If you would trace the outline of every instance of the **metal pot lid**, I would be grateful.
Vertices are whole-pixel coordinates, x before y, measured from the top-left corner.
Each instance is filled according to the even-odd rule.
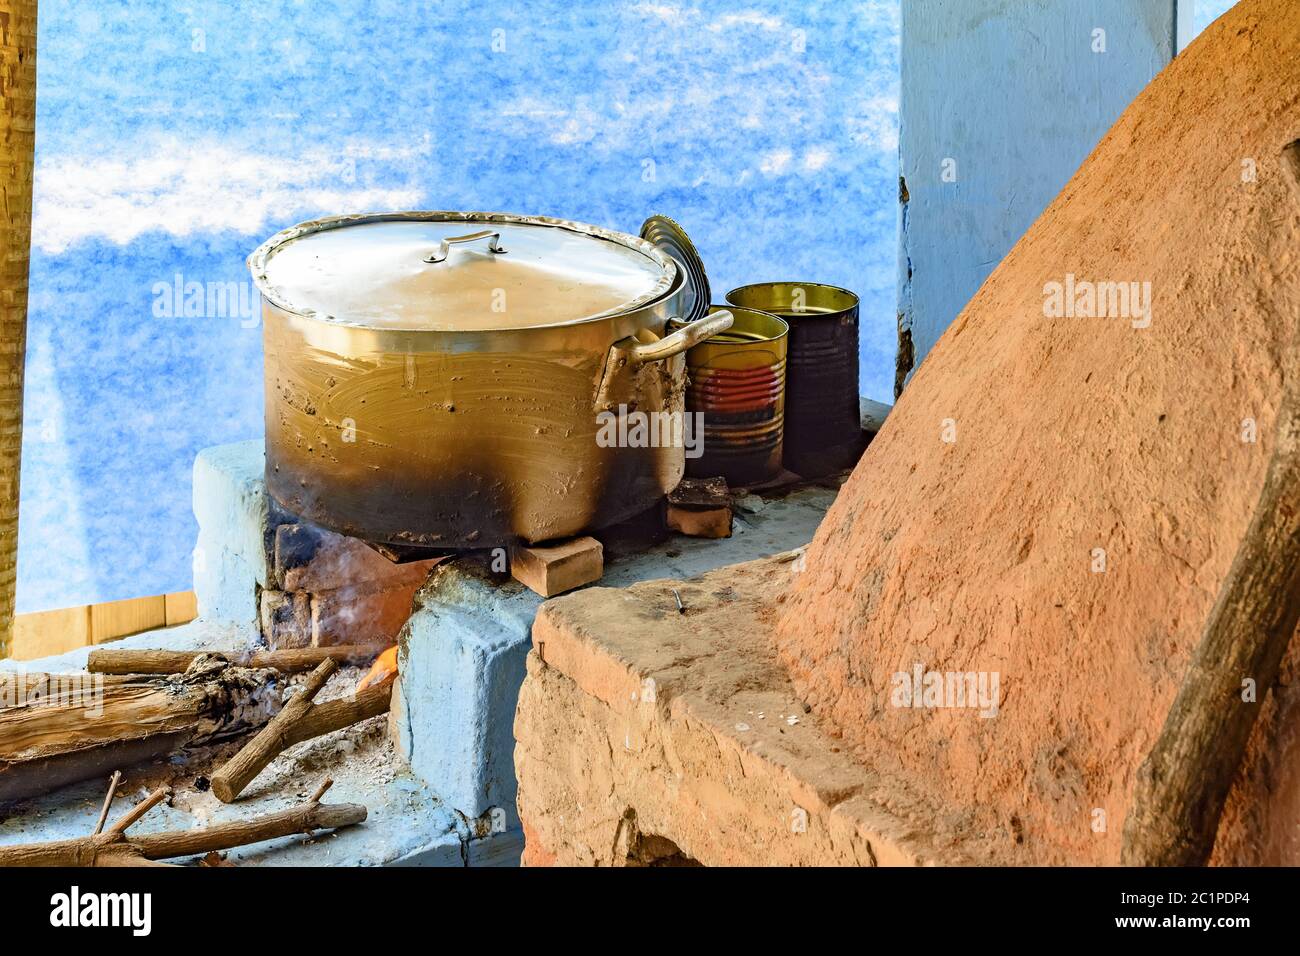
[[[301,224],[275,235],[249,257],[249,267],[261,294],[283,310],[329,322],[366,328],[443,331],[491,331],[574,324],[634,310],[667,294],[676,279],[675,262],[648,242],[610,230],[570,221],[495,213],[413,212],[329,218]]]
[[[685,277],[685,289],[682,309],[684,322],[693,322],[707,314],[711,302],[710,287],[703,263],[690,238],[679,224],[668,216],[654,215],[647,219],[641,227],[640,236],[661,250],[673,260],[683,272]]]

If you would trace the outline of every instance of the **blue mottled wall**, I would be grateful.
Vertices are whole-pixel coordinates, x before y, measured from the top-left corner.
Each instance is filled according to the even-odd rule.
[[[896,245],[898,0],[814,3],[776,0],[548,0],[516,5],[454,0],[186,0],[40,0],[37,153],[17,604],[20,612],[157,593],[190,587],[190,466],[198,448],[262,434],[261,331],[240,306],[189,313],[168,308],[171,283],[245,283],[244,256],[265,237],[288,224],[320,215],[390,208],[497,209],[575,218],[633,232],[654,211],[676,216],[695,237],[718,293],[748,281],[795,278],[846,285],[862,295],[862,385],[866,395],[887,399],[892,387]]]
[[[1175,0],[903,0],[900,158],[908,201],[902,204],[898,301],[900,330],[910,331],[916,366],[1011,247],[1059,191],[1126,106],[1174,56]],[[1095,29],[1105,30],[1105,52],[1093,52]]]
[[[667,212],[686,224],[704,255],[716,291],[764,278],[797,278],[843,284],[862,295],[862,391],[887,400],[894,380],[897,251],[899,0],[715,0],[699,5],[662,0],[539,0],[525,7],[458,0],[187,0],[41,0],[39,29],[37,153],[17,602],[20,612],[158,593],[190,587],[190,466],[198,448],[261,435],[261,338],[248,303],[195,315],[162,307],[171,283],[245,283],[244,257],[261,239],[287,224],[320,215],[385,208],[502,209],[570,217],[634,231],[649,212]],[[911,58],[912,143],[957,141],[975,164],[962,166],[959,190],[938,191],[933,157],[905,147],[914,199],[910,236],[923,224],[934,239],[921,244],[920,315],[936,329],[946,322],[1074,167],[1046,159],[1045,136],[1078,160],[1105,125],[1088,104],[1136,93],[1142,72],[1077,53],[1077,36],[1049,28],[1035,30],[1051,52],[969,12],[980,7],[1042,9],[1045,0],[913,2],[913,12],[966,11],[957,17],[912,16],[922,59]],[[990,93],[989,76],[1017,76],[1084,105],[1059,118],[1039,110],[1049,95]],[[973,26],[968,51],[933,78],[924,61],[963,22]],[[1229,5],[1229,0],[1197,0],[1197,27]],[[951,256],[932,257],[945,229],[963,233]],[[1111,38],[1112,49],[1146,50],[1142,34]],[[1047,7],[1097,7],[1060,0]]]
[[[1239,0],[1193,0],[1192,32],[1193,37],[1233,6]]]

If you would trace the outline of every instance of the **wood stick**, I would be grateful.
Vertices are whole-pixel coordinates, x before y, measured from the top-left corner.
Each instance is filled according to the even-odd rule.
[[[279,838],[297,833],[310,833],[317,830],[334,829],[359,824],[367,819],[367,811],[364,806],[353,804],[324,805],[307,803],[252,820],[224,823],[189,831],[134,836],[131,841],[147,859],[159,859],[195,855]]]
[[[1283,656],[1300,620],[1300,344],[1296,345],[1283,370],[1286,380],[1275,433],[1275,446],[1258,503],[1157,742],[1139,770],[1132,803],[1124,823],[1121,863],[1140,866],[1188,866],[1205,864],[1213,848],[1223,807],[1237,774],[1266,693],[1275,685]],[[1283,150],[1283,162],[1300,197],[1300,144],[1299,140]]]
[[[0,673],[0,699],[10,706],[0,707],[0,801],[23,799],[139,762],[169,754],[184,747],[220,740],[263,726],[279,709],[280,694],[274,692],[279,676],[275,671],[238,668],[216,658],[198,661],[187,674],[148,678],[80,674],[52,675],[17,672]]]
[[[381,684],[368,688],[351,698],[344,698],[313,705],[303,717],[288,730],[286,748],[294,745],[352,725],[390,710],[394,679],[390,677]]]
[[[158,787],[145,800],[138,804],[110,827],[108,832],[112,834],[122,834],[155,806],[170,795],[170,788],[164,787]]]
[[[127,849],[119,850],[114,849],[105,851],[99,855],[94,865],[98,867],[155,867],[176,868],[176,864],[154,861],[142,856],[137,852]]]
[[[120,771],[115,770],[110,780],[109,787],[96,825],[92,833],[93,836],[101,833],[106,822],[116,791],[121,779],[121,775]]]
[[[280,728],[281,735],[276,744],[278,748],[253,773],[234,794],[230,801],[218,795],[225,802],[232,802],[268,763],[285,750],[297,744],[355,724],[388,711],[391,705],[391,698],[395,677],[390,677],[381,684],[368,688],[351,698],[343,698],[311,705],[301,717],[288,726]],[[216,792],[217,776],[212,777],[213,791]],[[218,774],[232,766],[233,759]],[[244,755],[242,750],[235,759]]]
[[[334,782],[331,777],[326,777],[310,797],[308,802],[314,804],[319,803],[325,794],[332,786]]]
[[[355,825],[365,821],[368,812],[364,806],[351,804],[329,805],[307,803],[251,820],[222,823],[195,830],[158,833],[130,837],[119,831],[48,843],[0,846],[0,866],[145,866],[156,860],[203,854],[292,835]]]
[[[309,713],[313,700],[339,666],[331,659],[326,659],[312,672],[300,693],[282,707],[280,712],[238,753],[211,777],[212,791],[222,802],[229,803],[234,801],[265,766],[292,743],[289,736],[295,724]]]
[[[297,649],[199,652],[195,651],[146,650],[105,648],[92,650],[88,656],[87,670],[92,673],[120,675],[184,673],[195,659],[205,653],[219,657],[239,666],[254,668],[271,668],[286,673],[294,673],[312,670],[324,660],[331,659],[342,665],[367,663],[387,648],[377,645],[338,645],[330,647],[314,647]]]

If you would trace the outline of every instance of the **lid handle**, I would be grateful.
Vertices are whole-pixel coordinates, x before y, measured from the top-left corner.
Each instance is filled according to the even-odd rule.
[[[438,263],[447,259],[452,245],[467,243],[484,239],[490,239],[489,246],[489,251],[498,254],[502,254],[508,251],[500,245],[500,233],[492,230],[485,230],[460,236],[443,238],[441,242],[440,250],[425,257],[424,261],[430,263]]]

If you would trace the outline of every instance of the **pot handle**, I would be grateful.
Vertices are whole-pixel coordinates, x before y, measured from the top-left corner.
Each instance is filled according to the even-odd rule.
[[[733,325],[734,316],[730,311],[720,310],[702,317],[660,340],[650,343],[637,343],[625,350],[629,364],[640,364],[666,359],[686,351],[709,337],[727,330]]]
[[[483,230],[477,232],[460,236],[443,238],[441,242],[440,250],[425,257],[424,261],[430,263],[437,263],[446,260],[453,244],[462,244],[489,238],[489,252],[500,254],[507,252],[500,244],[500,233],[492,230]]]
[[[596,407],[602,409],[610,407],[620,372],[628,367],[667,359],[684,352],[708,338],[730,328],[734,320],[733,314],[726,310],[719,310],[692,322],[668,336],[650,343],[643,343],[631,336],[614,343],[611,347],[595,396]]]

